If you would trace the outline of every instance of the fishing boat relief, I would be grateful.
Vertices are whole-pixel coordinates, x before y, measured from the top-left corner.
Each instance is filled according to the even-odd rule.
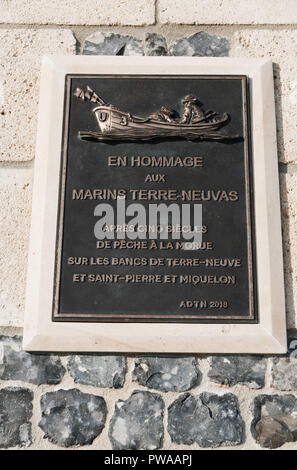
[[[182,101],[184,108],[183,113],[181,117],[174,109],[162,106],[160,110],[153,113],[146,117],[142,117],[117,109],[114,105],[106,103],[103,99],[88,86],[87,86],[84,92],[81,88],[77,88],[74,93],[76,97],[84,101],[89,101],[99,105],[92,109],[99,127],[99,132],[91,131],[79,131],[79,137],[83,140],[104,142],[119,141],[138,141],[160,139],[183,139],[192,141],[195,140],[232,140],[240,138],[239,136],[231,136],[218,131],[224,126],[230,121],[230,116],[226,113],[220,114],[212,110],[204,111],[196,97],[192,95],[186,95]]]

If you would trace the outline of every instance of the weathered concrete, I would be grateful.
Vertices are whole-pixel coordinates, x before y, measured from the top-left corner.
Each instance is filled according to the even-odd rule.
[[[41,57],[45,54],[51,55],[74,54],[76,50],[76,41],[70,30],[60,29],[10,29],[0,29],[0,161],[26,161],[34,158],[37,122],[37,106],[39,94],[39,88]],[[17,12],[20,7],[16,7]],[[42,7],[37,10],[42,11]]]
[[[226,1],[216,0],[201,0],[197,1],[189,0],[183,0],[182,3],[178,0],[159,0],[159,16],[161,23],[188,24],[297,24],[297,9],[295,0],[286,0],[285,5],[282,0],[273,0],[273,4],[270,0],[252,0],[246,1],[230,0]]]
[[[296,78],[297,74],[297,63],[296,59],[297,41],[297,30],[284,29],[280,30],[266,29],[256,30],[248,29],[244,30],[242,29],[234,33],[230,55],[231,57],[270,58],[274,63],[275,86],[276,102],[276,111],[278,135],[278,142],[279,160],[283,162],[292,162],[297,160],[296,150],[297,140],[296,130],[297,112],[297,82]],[[295,1],[295,12],[297,5]]]
[[[287,327],[292,329],[297,327],[297,313],[296,309],[297,303],[297,222],[297,172],[295,173],[288,173],[280,175],[282,222],[283,248],[284,260],[285,289],[286,293]]]
[[[142,25],[153,24],[155,20],[155,0],[111,0],[83,0],[63,0],[63,2],[56,0],[18,0],[0,0],[0,23],[30,24],[53,24],[76,25]]]
[[[23,326],[23,319],[25,295],[25,285],[27,265],[27,254],[28,250],[31,204],[32,176],[32,169],[2,169],[0,171],[0,213],[1,225],[0,248],[0,326]]]

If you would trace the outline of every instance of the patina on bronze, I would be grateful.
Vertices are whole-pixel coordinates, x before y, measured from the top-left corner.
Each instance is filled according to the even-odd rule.
[[[257,322],[257,311],[253,232],[252,158],[249,142],[248,83],[246,76],[165,76],[67,75],[65,89],[65,117],[63,137],[55,278],[54,282],[53,321],[154,322],[244,322]],[[148,239],[129,244],[98,244],[94,235],[95,209],[98,203],[106,202],[116,209],[117,197],[124,194],[127,205],[138,201],[148,210],[150,204],[202,204],[204,232],[201,245],[194,250],[185,250],[168,240],[157,240],[156,246],[150,247]]]
[[[106,103],[91,87],[87,86],[84,92],[80,87],[75,90],[74,95],[84,101],[87,100],[100,105],[92,109],[96,117],[100,132],[86,131],[79,131],[80,138],[85,140],[102,141],[118,140],[127,141],[150,140],[158,139],[179,138],[189,140],[201,140],[205,139],[218,140],[226,140],[235,139],[239,137],[218,132],[218,130],[229,121],[229,117],[226,112],[221,115],[211,110],[204,112],[197,99],[194,95],[188,95],[183,98],[184,109],[182,119],[176,110],[167,107],[163,105],[159,111],[155,111],[146,118],[141,117],[119,110],[113,105]]]

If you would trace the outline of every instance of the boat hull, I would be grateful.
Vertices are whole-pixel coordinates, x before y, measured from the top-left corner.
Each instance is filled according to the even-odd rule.
[[[215,117],[204,119],[194,124],[183,124],[176,122],[165,122],[147,118],[147,119],[131,115],[110,106],[99,106],[93,110],[99,126],[100,132],[80,132],[80,137],[85,140],[111,141],[114,140],[128,140],[132,141],[141,140],[148,140],[164,138],[174,138],[192,140],[201,139],[206,137],[220,140],[226,136],[220,135],[216,132],[222,125],[228,121],[228,115],[225,114],[220,117]]]

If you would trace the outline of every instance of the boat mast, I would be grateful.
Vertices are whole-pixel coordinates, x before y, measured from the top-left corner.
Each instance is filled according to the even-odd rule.
[[[83,101],[87,100],[91,102],[97,103],[102,106],[103,105],[107,105],[107,103],[96,93],[88,86],[87,86],[85,91],[84,91],[80,88],[76,88],[76,90],[74,92],[74,96],[83,100]]]

